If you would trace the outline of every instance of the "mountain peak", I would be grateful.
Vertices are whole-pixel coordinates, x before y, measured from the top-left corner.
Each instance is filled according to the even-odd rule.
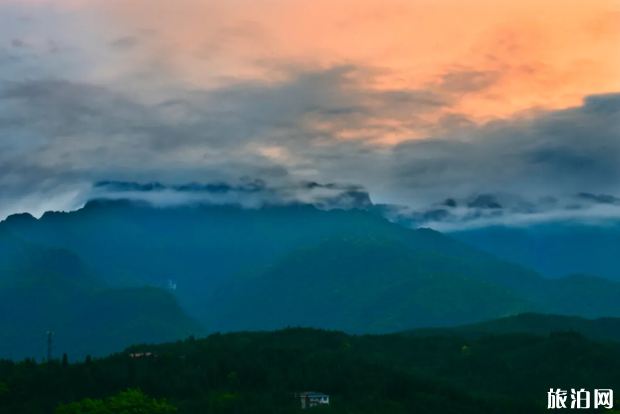
[[[35,217],[28,213],[17,213],[19,214],[14,214],[7,217],[4,221],[5,223],[10,224],[27,224],[36,222],[37,220]]]

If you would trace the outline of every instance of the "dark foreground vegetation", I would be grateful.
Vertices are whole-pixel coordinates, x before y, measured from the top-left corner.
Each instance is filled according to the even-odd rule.
[[[594,390],[600,388],[620,390],[620,343],[593,341],[576,332],[554,333],[546,336],[523,334],[506,334],[467,339],[451,336],[414,337],[405,335],[352,336],[337,332],[297,328],[271,332],[214,334],[204,339],[189,338],[175,343],[133,346],[124,352],[101,359],[88,359],[78,363],[68,363],[66,358],[45,363],[29,360],[20,362],[0,361],[0,412],[4,414],[147,413],[286,413],[301,412],[299,400],[291,396],[292,392],[314,390],[330,394],[331,402],[329,408],[313,408],[311,412],[352,413],[474,413],[531,414],[547,412],[547,393],[550,388]],[[136,358],[128,354],[152,352]]]

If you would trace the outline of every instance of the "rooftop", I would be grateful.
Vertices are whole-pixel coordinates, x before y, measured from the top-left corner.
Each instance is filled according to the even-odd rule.
[[[303,392],[299,394],[302,397],[329,397],[329,395],[323,393],[311,391],[312,392]]]

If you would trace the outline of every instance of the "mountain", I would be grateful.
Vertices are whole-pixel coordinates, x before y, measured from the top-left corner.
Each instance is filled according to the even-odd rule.
[[[0,224],[0,228],[37,242],[73,250],[113,287],[161,286],[171,288],[184,309],[204,325],[222,330],[276,328],[291,325],[320,323],[319,326],[356,332],[386,332],[431,325],[444,326],[474,322],[524,311],[551,312],[589,317],[620,316],[620,285],[593,276],[576,275],[553,282],[546,280],[536,272],[504,260],[430,229],[409,229],[391,222],[375,213],[362,210],[321,210],[310,205],[267,206],[253,210],[232,205],[195,204],[171,207],[157,207],[144,202],[100,200],[90,202],[82,209],[68,213],[46,213],[38,220],[27,214],[12,216]],[[348,245],[306,249],[304,253],[291,253],[335,238],[357,238],[384,242],[388,245],[372,245],[361,253]],[[262,311],[263,304],[271,304],[287,316]],[[306,287],[306,280],[313,275],[322,283]],[[239,278],[234,275],[248,272],[256,274],[255,278]],[[326,257],[343,255],[332,267]],[[350,268],[359,268],[360,278],[351,278]],[[295,266],[288,254],[293,254],[303,265]],[[303,287],[301,292],[292,292],[292,286]],[[234,303],[246,313],[229,308]],[[387,271],[390,275],[389,284],[383,279]],[[257,287],[255,280],[266,280]],[[261,322],[254,327],[249,321]],[[272,265],[268,270],[254,271]],[[303,301],[295,299],[306,294]],[[288,299],[291,307],[283,306]],[[329,280],[319,279],[329,274]],[[311,294],[320,298],[310,300]]]
[[[355,333],[382,333],[398,331],[407,326],[444,326],[535,309],[535,305],[520,298],[518,294],[493,283],[465,277],[462,272],[454,272],[460,263],[467,267],[468,263],[439,253],[413,250],[403,243],[352,238],[333,238],[316,247],[302,249],[288,255],[272,266],[231,279],[222,284],[211,300],[212,328],[216,330],[269,330],[292,326],[303,326],[342,330]],[[452,268],[443,264],[451,261],[458,265]]]
[[[408,327],[451,326],[525,312],[540,311],[589,316],[620,316],[620,283],[584,275],[576,275],[556,280],[550,280],[523,271],[523,285],[516,290],[517,273],[495,274],[493,265],[488,268],[484,262],[461,259],[436,252],[412,249],[404,243],[387,240],[348,237],[329,239],[316,247],[302,249],[292,253],[272,266],[253,272],[247,272],[223,283],[211,298],[211,321],[206,325],[215,330],[269,330],[292,326],[308,326],[342,330],[353,333],[383,333],[399,331]]]
[[[453,327],[435,328],[425,328],[406,331],[402,335],[422,337],[451,335],[462,338],[476,338],[492,335],[515,334],[526,334],[547,336],[555,332],[576,332],[592,340],[620,342],[620,318],[608,318],[588,319],[580,317],[549,314],[523,313],[478,323]]]
[[[87,267],[75,253],[65,249],[53,248],[27,241],[13,235],[4,229],[0,229],[0,327],[0,358],[43,357],[46,353],[45,333],[50,330],[56,332],[53,340],[55,356],[65,351],[73,358],[80,358],[86,355],[105,355],[130,343],[138,341],[144,342],[174,340],[185,337],[190,334],[202,332],[199,324],[187,316],[170,293],[158,288],[109,288],[103,279]]]
[[[112,286],[164,286],[169,282],[176,286],[175,295],[190,313],[201,319],[211,311],[205,299],[219,282],[239,272],[271,264],[294,249],[315,245],[332,236],[364,237],[368,236],[399,241],[414,249],[432,251],[453,257],[467,259],[472,267],[470,277],[486,280],[499,277],[505,285],[517,289],[527,285],[538,276],[524,268],[497,259],[491,255],[456,241],[430,229],[411,230],[390,222],[376,214],[361,210],[321,210],[309,205],[268,206],[258,209],[248,209],[237,206],[194,205],[160,208],[144,203],[120,200],[116,201],[91,201],[82,209],[67,213],[46,213],[38,220],[27,214],[8,217],[0,226],[24,238],[49,245],[72,249]]]
[[[27,214],[9,216],[0,226],[20,236],[39,243],[72,249],[112,284],[158,283],[163,280],[173,279],[185,282],[198,279],[218,280],[244,269],[268,264],[293,249],[315,244],[331,236],[338,235],[387,237],[407,242],[410,246],[441,251],[461,257],[485,257],[491,259],[489,255],[429,230],[409,230],[363,210],[321,210],[310,205],[269,206],[258,209],[249,209],[231,205],[195,205],[161,208],[143,202],[98,200],[90,202],[82,209],[67,213],[50,212],[37,219]],[[179,283],[179,289],[183,289],[184,283]]]
[[[15,236],[5,229],[0,228],[0,273],[4,276],[0,280],[0,287],[9,284],[23,286],[39,283],[52,283],[56,282],[64,284],[66,289],[70,284],[74,290],[87,287],[94,288],[105,286],[105,281],[84,265],[77,255],[69,250],[62,248],[53,248],[30,242]]]
[[[406,227],[415,228],[422,226],[435,228],[460,241],[491,253],[502,259],[533,269],[547,277],[557,278],[574,273],[591,274],[620,281],[620,266],[616,258],[620,250],[620,198],[605,194],[579,193],[558,198],[549,196],[537,199],[527,199],[514,194],[483,193],[464,198],[452,198],[424,207],[414,209],[395,205],[372,205],[368,209]]]
[[[300,401],[292,393],[312,390],[330,395],[329,413],[435,414],[440,413],[482,414],[531,414],[547,412],[548,393],[550,388],[568,391],[567,403],[570,408],[571,388],[588,390],[592,406],[595,389],[618,389],[620,385],[618,352],[620,344],[592,341],[574,332],[559,332],[544,336],[521,334],[503,334],[480,338],[440,337],[419,337],[399,335],[347,335],[340,332],[295,328],[271,332],[213,334],[207,338],[160,344],[134,346],[106,358],[72,364],[0,361],[0,412],[8,414],[50,414],[58,404],[89,398],[100,399],[113,396],[130,388],[139,388],[152,398],[166,398],[168,404],[178,407],[180,413],[302,413]],[[132,358],[127,354],[151,352],[151,357]]]
[[[460,241],[492,253],[498,257],[536,270],[546,276],[555,278],[574,273],[587,273],[620,281],[620,262],[616,259],[620,253],[620,223],[607,223],[603,225],[595,225],[561,222],[552,224],[541,224],[524,227],[506,227],[496,226],[451,232],[448,234]]]

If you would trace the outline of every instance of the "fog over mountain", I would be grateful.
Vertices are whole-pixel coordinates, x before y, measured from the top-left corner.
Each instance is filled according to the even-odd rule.
[[[167,185],[157,182],[142,184],[134,182],[104,181],[95,183],[90,191],[85,192],[83,196],[85,200],[96,199],[124,199],[144,201],[158,206],[173,206],[196,203],[221,205],[226,204],[237,205],[248,208],[258,208],[269,205],[310,204],[320,208],[341,208],[345,209],[356,208],[366,208],[372,206],[369,194],[359,185],[321,184],[314,182],[303,182],[278,186],[272,186],[263,180],[258,179],[254,180],[245,179],[240,181],[237,185],[221,182],[203,184],[194,182],[185,184]]]
[[[182,202],[202,199],[213,202],[235,202],[250,206],[266,202],[315,202],[335,194],[368,191],[375,203],[405,205],[398,209],[398,215],[417,215],[435,205],[435,211],[422,220],[439,228],[449,228],[473,221],[484,224],[541,222],[558,219],[618,219],[617,193],[620,180],[620,137],[618,133],[620,96],[588,98],[584,106],[542,115],[526,121],[503,121],[459,131],[458,136],[412,141],[387,149],[365,148],[360,144],[333,141],[329,150],[314,147],[300,148],[319,169],[316,175],[325,181],[309,180],[296,173],[297,167],[287,167],[271,160],[263,171],[252,167],[253,161],[240,166],[233,156],[226,168],[213,167],[210,173],[188,163],[183,169],[169,170],[164,163],[158,169],[146,162],[141,170],[132,172],[121,166],[116,169],[101,169],[103,158],[78,170],[70,166],[38,167],[7,159],[22,153],[16,145],[13,151],[2,152],[4,174],[1,184],[0,212],[5,216],[11,213],[29,211],[38,216],[47,210],[71,210],[83,205],[86,199],[99,196],[112,197],[119,189],[109,185],[102,187],[100,181],[112,178],[131,178],[123,181],[158,182],[186,183],[197,182],[216,187],[191,192],[180,183],[151,192],[159,202]],[[323,187],[300,183],[313,181],[343,183]],[[437,200],[454,199],[455,207],[436,205]],[[51,92],[45,87],[30,99],[36,99]],[[123,197],[131,197],[130,190],[142,190],[138,188],[123,188]],[[232,172],[222,173],[234,164],[237,177]],[[216,188],[222,181],[231,188]],[[440,221],[432,214],[444,215]]]
[[[460,199],[450,198],[421,209],[413,209],[405,206],[385,205],[378,206],[378,211],[391,220],[410,227],[430,227],[437,230],[449,232],[497,226],[515,227],[520,228],[544,224],[563,223],[575,223],[587,225],[600,225],[604,226],[615,225],[620,221],[620,198],[604,194],[600,195],[581,193],[559,197],[551,196],[530,199],[512,194],[501,193],[497,194],[476,194]]]
[[[606,194],[578,193],[530,198],[508,193],[474,193],[462,198],[447,198],[442,201],[414,207],[392,204],[373,203],[373,197],[363,186],[352,184],[318,183],[310,181],[273,185],[264,180],[245,178],[233,184],[222,181],[209,183],[164,184],[160,182],[101,181],[78,193],[67,206],[69,210],[80,208],[89,200],[100,199],[123,199],[146,202],[156,206],[169,207],[190,204],[235,205],[253,209],[274,205],[310,204],[322,209],[348,209],[357,208],[372,211],[407,227],[428,227],[441,231],[451,232],[495,226],[524,227],[548,223],[579,223],[589,225],[616,225],[620,219],[620,198]]]

